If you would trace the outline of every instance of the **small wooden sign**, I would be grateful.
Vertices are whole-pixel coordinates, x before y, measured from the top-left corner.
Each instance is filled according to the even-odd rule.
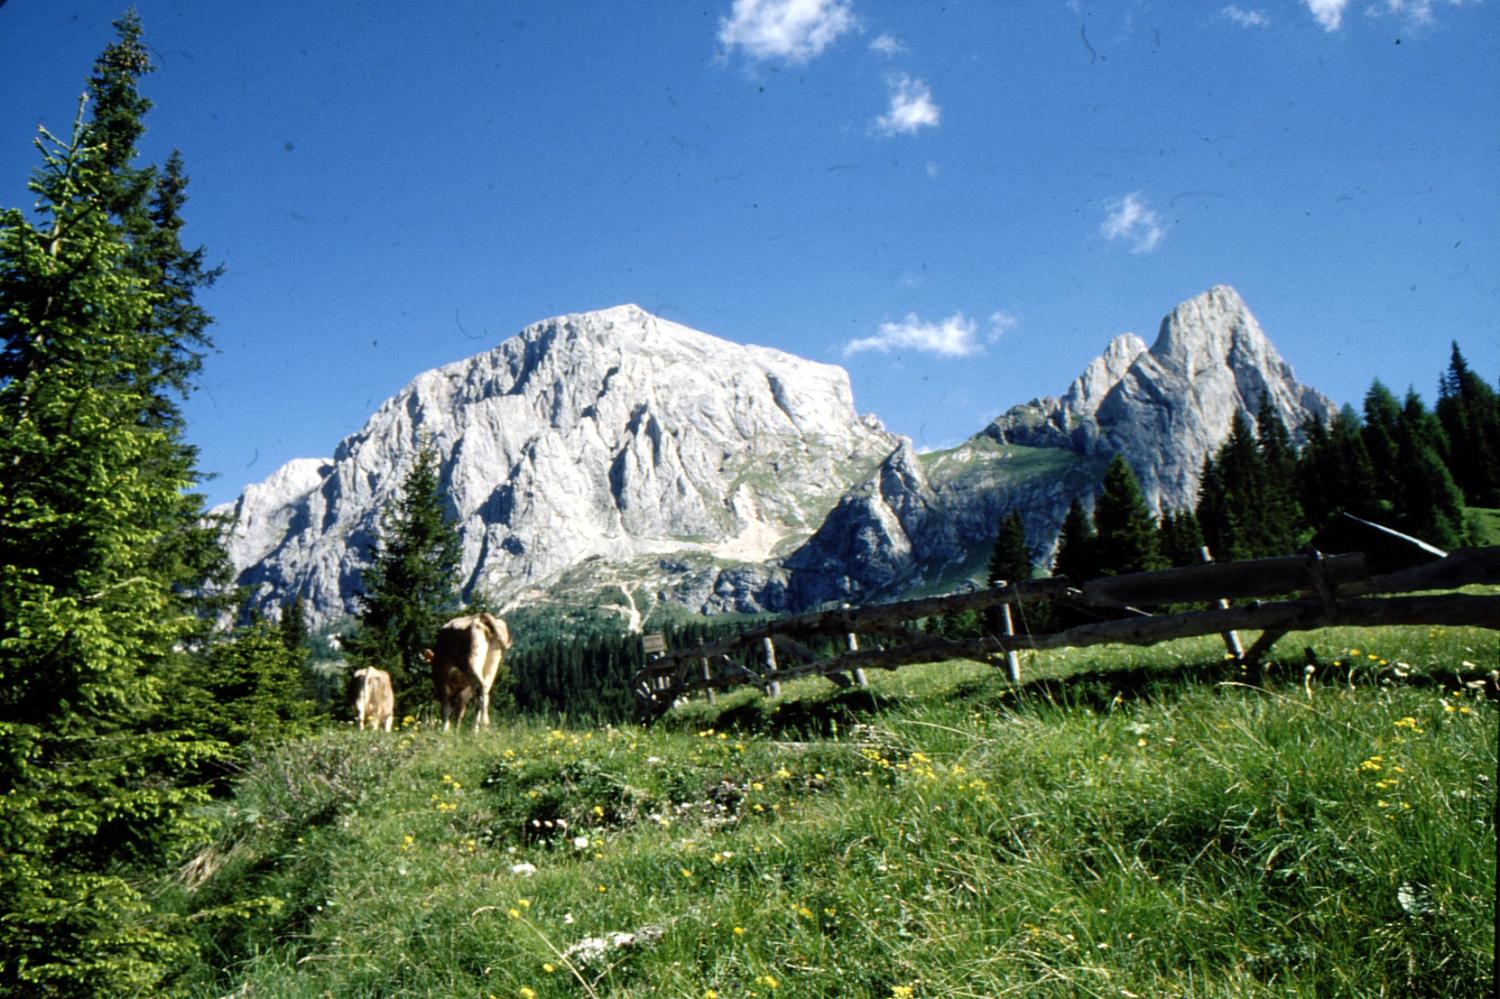
[[[657,655],[665,653],[667,649],[665,637],[663,633],[652,633],[643,635],[643,650],[646,655]]]

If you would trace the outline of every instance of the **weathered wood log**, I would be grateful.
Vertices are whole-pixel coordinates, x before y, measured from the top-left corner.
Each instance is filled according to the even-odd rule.
[[[1081,584],[1085,603],[1093,607],[1106,608],[1198,602],[1221,599],[1248,599],[1287,594],[1310,588],[1314,583],[1308,555],[1296,555],[1222,563],[1208,562],[1198,565],[1099,578]],[[1334,585],[1364,579],[1370,575],[1363,555],[1356,553],[1329,557],[1323,560],[1324,572]]]
[[[1341,626],[1420,625],[1469,626],[1500,629],[1500,596],[1447,595],[1339,601],[1333,614],[1319,600],[1301,600],[1259,605],[1249,605],[1148,618],[1132,618],[1088,624],[1046,635],[1017,636],[1014,648],[1038,650],[1106,644],[1147,645],[1174,639],[1214,634],[1233,629],[1299,631]],[[948,659],[979,658],[1008,651],[995,636],[955,641],[928,636],[918,643],[887,651],[850,653],[827,661],[798,668],[798,673],[859,667],[892,670],[904,665]]]
[[[1109,643],[1141,644],[1247,628],[1266,632],[1244,657],[1258,659],[1275,639],[1291,631],[1343,625],[1430,624],[1500,628],[1500,597],[1456,595],[1379,600],[1350,600],[1357,596],[1455,588],[1473,584],[1500,584],[1500,546],[1453,551],[1447,558],[1371,578],[1360,555],[1305,555],[1198,566],[1090,581],[1081,593],[1060,576],[956,595],[806,614],[758,625],[732,639],[662,655],[631,678],[638,704],[658,714],[676,696],[696,689],[724,689],[748,682],[763,684],[791,678],[958,658],[987,662],[995,654]],[[1153,617],[1104,620],[1051,634],[950,641],[914,632],[906,622],[934,615],[1047,600],[1093,604],[1108,616],[1132,605],[1212,600],[1219,596],[1251,597],[1298,590],[1318,597]],[[829,659],[809,662],[807,649],[787,636],[834,633],[852,637],[857,630],[902,639],[900,648],[859,650],[857,641],[849,641],[849,653]],[[727,658],[725,652],[760,643],[768,674],[760,675]],[[776,645],[805,660],[790,669],[776,669]],[[688,660],[703,668],[702,679],[693,679]],[[707,670],[709,660],[721,665],[718,671]]]
[[[1454,589],[1467,585],[1500,584],[1500,545],[1480,548],[1464,548],[1453,551],[1446,558],[1395,572],[1339,586],[1338,596]]]
[[[800,635],[866,633],[903,633],[908,631],[906,622],[932,616],[981,609],[1004,603],[1049,601],[1065,594],[1071,585],[1064,576],[1015,583],[1008,587],[855,608],[847,607],[778,619],[748,628],[735,637],[687,649],[667,652],[661,659],[718,655],[746,646],[758,644],[764,639],[780,634]]]

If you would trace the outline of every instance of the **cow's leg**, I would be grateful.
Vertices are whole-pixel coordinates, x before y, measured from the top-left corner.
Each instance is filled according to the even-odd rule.
[[[394,717],[393,712],[387,714],[384,719],[383,729],[387,732],[391,732],[393,725],[393,719]]]

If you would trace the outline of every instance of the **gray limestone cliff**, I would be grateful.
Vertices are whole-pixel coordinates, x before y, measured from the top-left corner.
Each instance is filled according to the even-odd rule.
[[[1203,461],[1224,441],[1236,410],[1252,422],[1264,399],[1268,397],[1295,440],[1301,441],[1306,423],[1331,418],[1334,404],[1323,394],[1299,383],[1235,290],[1222,284],[1177,306],[1162,322],[1158,337],[1149,350],[1132,333],[1117,337],[1060,398],[1043,398],[1007,411],[982,432],[998,441],[1032,446],[1063,447],[1081,454],[1108,457],[1122,453],[1138,474],[1146,500],[1157,510],[1190,508],[1195,501]]]
[[[795,607],[846,599],[887,598],[919,586],[945,588],[981,578],[1001,518],[1013,510],[1021,513],[1034,559],[1049,563],[1066,509],[1076,496],[1091,504],[1105,465],[1116,453],[1124,456],[1136,472],[1147,500],[1157,510],[1193,508],[1203,463],[1227,437],[1236,410],[1252,420],[1267,397],[1296,440],[1309,420],[1327,420],[1333,403],[1317,391],[1300,384],[1232,287],[1218,286],[1178,306],[1163,320],[1156,343],[1149,349],[1135,334],[1118,335],[1060,397],[1042,397],[1012,408],[961,447],[919,457],[897,451],[876,474],[846,494],[818,532],[784,563],[791,572],[786,588]]]
[[[626,306],[539,322],[488,352],[423,374],[385,404],[328,459],[293,461],[228,507],[230,557],[257,605],[270,609],[299,593],[314,624],[338,619],[356,609],[360,574],[381,510],[393,501],[421,441],[438,449],[443,489],[463,540],[462,588],[506,604],[568,603],[586,595],[634,629],[659,601],[706,613],[786,611],[951,587],[981,577],[1001,517],[1020,510],[1034,555],[1045,564],[1071,499],[1092,496],[1111,456],[1124,454],[1156,509],[1192,507],[1203,460],[1224,441],[1235,411],[1250,417],[1269,398],[1296,439],[1307,421],[1331,415],[1330,400],[1297,381],[1233,289],[1219,285],[1173,309],[1150,348],[1132,333],[1116,337],[1063,393],[1012,408],[959,447],[924,455],[855,410],[846,372],[769,349],[729,343]]]
[[[341,443],[331,461],[294,461],[223,510],[235,517],[226,541],[239,578],[259,605],[273,606],[293,593],[305,596],[313,622],[326,622],[354,611],[362,566],[382,508],[392,502],[422,440],[439,452],[442,485],[463,540],[463,588],[504,602],[539,594],[579,564],[686,558],[695,566],[757,565],[791,549],[815,531],[845,488],[875,467],[898,443],[874,418],[856,415],[846,372],[766,348],[729,343],[656,317],[632,305],[538,322],[489,352],[424,373],[380,407],[361,430]]]

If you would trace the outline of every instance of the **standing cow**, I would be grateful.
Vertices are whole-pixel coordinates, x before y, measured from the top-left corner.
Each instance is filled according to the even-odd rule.
[[[360,730],[382,728],[386,731],[392,730],[394,712],[394,696],[390,676],[386,671],[375,668],[362,668],[354,672],[349,689],[349,699],[354,709]]]
[[[452,723],[460,725],[471,698],[477,693],[479,697],[475,726],[488,726],[490,694],[505,652],[512,644],[507,626],[503,620],[491,613],[453,618],[440,629],[433,649],[423,650],[423,657],[431,664],[434,693],[440,705],[445,731]]]

